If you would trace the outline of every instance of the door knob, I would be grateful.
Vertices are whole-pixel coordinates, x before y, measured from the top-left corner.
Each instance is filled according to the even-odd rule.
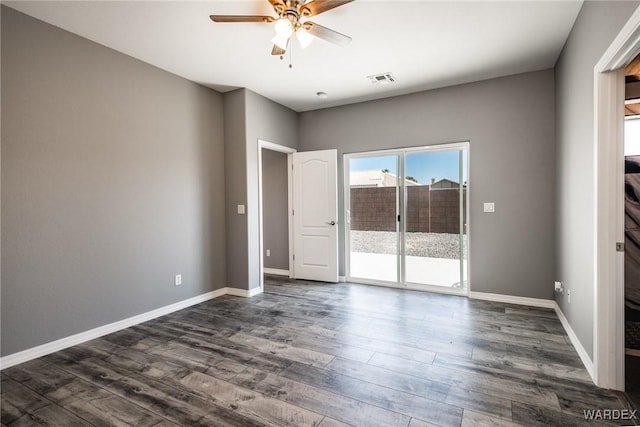
[[[329,222],[327,222],[327,224],[332,226],[336,225],[336,222],[333,220]]]

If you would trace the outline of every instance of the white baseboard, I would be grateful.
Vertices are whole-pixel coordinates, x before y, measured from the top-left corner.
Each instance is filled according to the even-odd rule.
[[[252,297],[257,295],[263,293],[263,289],[259,288],[261,287],[255,287],[257,288],[253,288],[248,291],[247,297]]]
[[[259,294],[263,292],[260,287],[253,288],[248,290],[230,287],[225,288],[225,294],[235,296],[249,298]]]
[[[229,287],[216,290],[125,319],[105,325],[48,343],[15,353],[0,358],[0,370],[8,368],[100,337],[188,307],[205,301],[225,295],[229,295],[241,297],[252,297],[262,293],[262,289],[258,287],[247,290]],[[554,300],[539,299],[478,292],[469,292],[469,297],[475,299],[554,309],[579,356],[590,376],[594,380],[594,368],[593,363],[560,308]],[[344,277],[340,276],[340,281],[344,282]]]
[[[267,267],[263,268],[263,273],[267,274],[283,276],[289,277],[291,275],[290,274],[289,270],[278,269],[270,268],[265,268]]]
[[[0,370],[4,369],[62,350],[100,337],[153,319],[191,306],[205,301],[225,295],[230,295],[242,297],[251,297],[263,292],[259,287],[248,290],[244,290],[235,288],[227,287],[213,291],[153,310],[70,336],[2,357],[0,357]]]
[[[535,307],[555,309],[556,304],[554,300],[540,299],[536,298],[522,297],[499,294],[469,291],[469,298],[483,300],[499,302],[519,305],[523,305]]]
[[[576,350],[581,360],[595,385],[595,375],[594,366],[593,362],[572,328],[556,301],[554,301],[554,308],[557,315],[560,321],[566,332],[569,337],[572,344]]]
[[[478,292],[469,292],[469,297],[475,299],[499,302],[553,309],[556,313],[572,344],[590,376],[595,384],[594,371],[594,366],[592,361],[555,300],[539,299],[535,298],[519,297],[506,295]]]

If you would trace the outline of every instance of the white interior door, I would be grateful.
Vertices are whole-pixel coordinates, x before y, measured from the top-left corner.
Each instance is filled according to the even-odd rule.
[[[293,153],[293,194],[294,216],[294,272],[295,278],[338,283],[338,258],[337,221],[338,217],[337,204],[337,150],[325,150],[321,151]]]

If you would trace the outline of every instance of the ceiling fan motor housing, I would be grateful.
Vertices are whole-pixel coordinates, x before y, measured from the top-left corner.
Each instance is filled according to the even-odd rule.
[[[291,23],[292,27],[296,30],[302,26],[299,20],[302,17],[307,17],[312,15],[311,9],[304,7],[305,0],[286,0],[286,2],[274,5],[274,9],[281,19],[284,18],[288,19]]]

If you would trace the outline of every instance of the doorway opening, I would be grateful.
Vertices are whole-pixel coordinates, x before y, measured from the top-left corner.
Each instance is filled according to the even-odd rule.
[[[259,231],[260,267],[260,288],[264,292],[264,275],[269,274],[292,278],[294,274],[292,258],[293,258],[293,238],[291,213],[292,209],[292,157],[296,150],[280,145],[261,140],[258,140]]]
[[[625,366],[625,391],[636,407],[640,409],[640,56],[637,56],[625,69],[625,113],[624,136],[624,160],[625,164],[624,177],[624,210],[625,214],[624,225],[625,245],[624,258],[624,318]]]
[[[627,367],[625,361],[625,256],[624,252],[625,230],[625,189],[624,132],[625,98],[625,69],[640,52],[640,7],[633,14],[606,50],[594,68],[595,144],[595,206],[596,218],[595,225],[596,261],[594,267],[595,278],[593,360],[581,356],[595,383],[600,387],[625,391],[625,372]]]
[[[468,142],[425,147],[350,154],[344,156],[345,179],[345,259],[347,280],[362,283],[467,295],[469,287],[468,262]]]

